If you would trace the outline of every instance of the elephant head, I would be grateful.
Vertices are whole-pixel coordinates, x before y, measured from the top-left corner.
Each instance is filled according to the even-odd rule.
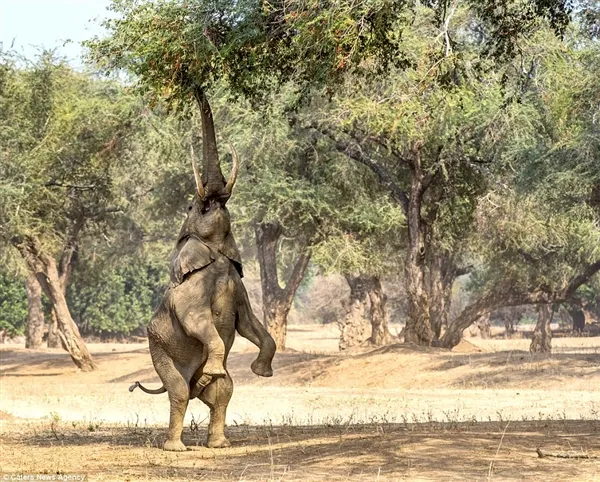
[[[196,186],[196,193],[187,208],[187,216],[180,231],[178,242],[190,236],[195,236],[213,249],[220,252],[235,262],[241,274],[241,258],[231,231],[230,216],[226,204],[230,197],[236,180],[239,166],[237,153],[231,146],[233,161],[232,174],[227,182],[221,172],[212,113],[208,100],[202,90],[197,90],[195,96],[201,111],[203,138],[202,174],[199,171],[192,146],[191,149],[192,164]]]

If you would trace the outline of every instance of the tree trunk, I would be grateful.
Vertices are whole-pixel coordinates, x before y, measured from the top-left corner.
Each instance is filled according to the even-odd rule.
[[[404,342],[409,343],[415,343],[421,345],[431,345],[435,335],[431,325],[429,299],[426,288],[423,266],[424,241],[421,211],[423,194],[426,187],[424,183],[424,176],[421,166],[419,150],[415,149],[415,158],[412,165],[411,189],[407,209],[408,238],[409,244],[406,257],[404,273],[405,273],[408,308],[406,325],[404,331]]]
[[[552,332],[550,327],[552,320],[554,311],[551,308],[551,304],[540,304],[538,307],[538,317],[530,347],[530,353],[551,353],[551,348]]]
[[[438,248],[430,246],[426,249],[429,251],[427,259],[427,274],[426,283],[430,305],[429,313],[431,326],[434,333],[434,340],[439,340],[443,328],[447,327],[450,313],[452,298],[452,288],[457,277],[469,273],[470,267],[464,268],[458,268],[455,264],[452,255]]]
[[[25,278],[25,284],[28,301],[28,313],[26,331],[26,348],[34,349],[41,348],[45,323],[42,305],[42,290],[34,274],[31,274]]]
[[[572,331],[580,333],[584,331],[585,325],[585,314],[579,307],[575,307],[568,310],[571,316],[572,320]]]
[[[350,288],[350,298],[344,303],[347,313],[343,321],[339,324],[341,329],[339,344],[340,351],[363,344],[369,337],[371,330],[371,304],[369,295],[371,282],[369,278],[362,276],[348,276],[344,276]]]
[[[58,321],[56,312],[53,308],[51,311],[51,317],[48,326],[48,331],[47,344],[48,348],[61,348],[61,343],[60,338],[58,330]]]
[[[541,289],[536,289],[530,292],[509,291],[505,292],[493,292],[478,299],[464,308],[460,315],[450,324],[439,342],[442,347],[451,349],[459,343],[462,338],[463,331],[483,316],[501,307],[537,304],[559,303],[572,301],[575,291],[586,282],[600,270],[600,259],[587,266],[580,274],[571,279],[562,289],[552,292]]]
[[[386,309],[387,297],[383,291],[380,278],[378,277],[374,277],[369,295],[371,310],[371,336],[368,341],[375,346],[382,346],[392,343],[393,337],[389,331],[386,313]]]
[[[334,142],[336,150],[366,166],[376,175],[382,187],[389,191],[391,198],[401,206],[406,218],[408,227],[408,246],[404,268],[408,306],[406,325],[403,330],[405,342],[416,343],[422,345],[431,345],[435,335],[431,326],[429,308],[429,303],[424,280],[422,256],[425,254],[424,237],[424,225],[421,210],[424,194],[430,185],[437,172],[424,172],[421,162],[420,143],[416,142],[411,147],[413,156],[409,160],[411,172],[411,181],[410,194],[408,195],[396,183],[392,174],[384,167],[364,153],[359,143],[348,142],[338,138],[333,129],[318,127],[319,132],[329,138]]]
[[[441,332],[443,326],[447,326],[448,311],[446,305],[446,290],[443,283],[442,265],[443,261],[441,255],[433,255],[429,264],[428,289],[428,294],[430,302],[430,318],[431,326],[435,336],[435,339],[439,339]]]
[[[56,315],[59,335],[61,340],[76,366],[84,371],[90,371],[96,368],[89,352],[69,311],[60,277],[55,260],[50,256],[41,251],[39,243],[36,238],[28,238],[24,239],[16,238],[12,242],[21,254],[31,270],[35,274],[37,279],[52,305]]]
[[[345,303],[347,312],[346,316],[343,321],[339,324],[341,332],[340,336],[339,349],[343,350],[368,343],[377,346],[383,346],[392,342],[393,338],[389,331],[387,321],[385,309],[387,298],[383,292],[380,278],[376,276],[371,277],[361,275],[353,276],[347,275],[345,277],[351,290],[349,300]]]
[[[489,312],[478,319],[476,323],[478,329],[480,333],[481,338],[486,339],[491,338],[491,331],[490,316]]]
[[[292,306],[296,292],[302,280],[310,259],[310,254],[301,254],[294,265],[292,272],[284,288],[280,287],[277,266],[277,245],[282,232],[282,226],[277,222],[268,223],[256,222],[255,227],[255,232],[261,280],[263,308],[263,321],[266,328],[273,338],[279,350],[284,350],[286,345],[287,327],[287,317]]]

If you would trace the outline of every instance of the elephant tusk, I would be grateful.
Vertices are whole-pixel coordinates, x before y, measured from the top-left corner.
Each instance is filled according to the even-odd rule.
[[[232,154],[233,162],[231,176],[228,181],[224,189],[226,194],[230,195],[237,179],[238,172],[239,168],[239,161],[237,153],[234,147],[230,144],[229,146]]]

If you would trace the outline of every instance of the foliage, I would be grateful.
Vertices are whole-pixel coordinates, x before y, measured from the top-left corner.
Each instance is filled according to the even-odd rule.
[[[386,170],[401,190],[410,197],[414,173],[412,165],[417,150],[422,171],[431,178],[426,191],[421,214],[429,229],[427,242],[437,250],[445,250],[462,256],[466,250],[465,241],[469,234],[478,200],[490,187],[491,174],[501,162],[506,151],[511,149],[516,133],[531,128],[521,120],[527,115],[528,107],[507,100],[506,84],[501,80],[506,69],[481,71],[474,67],[474,61],[481,56],[481,48],[471,42],[468,31],[472,16],[466,9],[456,11],[446,28],[454,40],[453,47],[443,58],[439,57],[441,39],[431,20],[432,12],[421,9],[412,27],[403,30],[403,45],[411,54],[411,67],[392,71],[373,82],[366,82],[357,90],[351,82],[339,90],[335,99],[326,101],[326,93],[303,112],[305,123],[319,131],[333,132],[332,140],[343,140],[360,147],[361,152],[380,168]],[[352,237],[337,238],[334,251],[353,252]],[[397,217],[395,225],[390,225],[392,238],[407,240],[404,226]],[[354,186],[368,176],[362,166],[351,171]],[[386,219],[385,215],[366,211],[374,225]],[[386,193],[379,195],[379,203],[392,202]],[[364,188],[372,193],[377,181],[373,181]],[[395,201],[396,209],[400,210],[399,201]],[[389,204],[384,211],[390,212]]]
[[[69,292],[68,301],[75,303],[79,321],[94,330],[106,332],[128,332],[148,320],[158,292],[163,292],[165,269],[159,273],[152,263],[160,256],[164,260],[169,248],[162,239],[170,241],[176,236],[172,212],[155,221],[151,193],[161,188],[153,182],[174,166],[179,166],[180,132],[174,137],[165,135],[177,122],[168,122],[159,114],[145,109],[139,99],[129,95],[121,85],[113,82],[100,81],[89,75],[73,71],[69,66],[48,52],[33,63],[18,59],[9,53],[3,53],[3,87],[0,93],[0,158],[0,239],[7,244],[16,236],[29,236],[39,239],[45,251],[57,258],[67,245],[74,246],[82,265],[80,274],[75,270],[76,286]],[[124,262],[137,254],[143,269],[114,268],[115,258]],[[191,193],[193,180],[188,168],[182,184]],[[165,163],[163,155],[174,157],[173,163]],[[148,241],[147,251],[141,241]]]
[[[0,98],[0,159],[0,235],[6,239],[19,235],[39,236],[48,246],[56,246],[77,226],[88,221],[102,224],[113,214],[121,211],[120,198],[114,190],[114,176],[123,162],[127,138],[131,133],[136,101],[126,96],[117,84],[96,81],[86,75],[74,72],[65,63],[46,51],[35,63],[19,68],[9,53],[3,56],[4,73]]]
[[[567,211],[556,211],[553,206],[540,201],[535,195],[518,195],[508,190],[501,194],[488,198],[488,202],[482,205],[478,218],[477,230],[479,234],[475,243],[475,252],[480,256],[485,269],[474,278],[475,282],[495,291],[514,289],[525,291],[532,290],[541,286],[551,292],[564,288],[575,276],[583,271],[593,260],[600,259],[600,231],[593,212],[585,205],[575,206]]]
[[[256,221],[270,222],[278,221],[284,229],[284,244],[281,248],[284,266],[288,264],[288,259],[294,259],[298,247],[312,246],[312,261],[328,271],[351,272],[358,269],[381,270],[385,261],[383,253],[371,249],[384,238],[388,239],[394,228],[405,220],[401,210],[382,195],[372,176],[356,165],[348,162],[325,143],[316,141],[314,136],[290,122],[285,113],[288,91],[272,96],[270,104],[271,115],[266,121],[263,114],[245,102],[233,103],[227,95],[216,99],[216,119],[220,122],[222,135],[236,147],[244,164],[231,204],[237,229],[248,239],[253,236],[252,227]],[[341,242],[350,242],[350,247],[341,253],[336,246]]]
[[[0,331],[5,331],[8,336],[23,335],[27,318],[27,298],[25,288],[22,280],[17,279],[3,271],[0,275]]]
[[[408,240],[404,208],[371,169],[348,159],[338,141],[358,146],[361,153],[386,170],[395,184],[410,196],[415,152],[419,152],[424,176],[430,176],[421,211],[429,249],[478,265],[471,286],[484,292],[508,286],[530,289],[541,284],[558,288],[598,255],[600,203],[594,196],[600,182],[597,106],[600,101],[599,60],[593,5],[578,3],[578,22],[565,29],[571,3],[558,0],[413,1],[361,0],[263,2],[256,0],[113,0],[106,38],[89,41],[90,57],[102,71],[126,73],[143,101],[119,80],[109,81],[74,71],[49,51],[31,63],[2,52],[0,64],[0,234],[5,243],[14,235],[36,235],[54,255],[80,222],[79,269],[75,270],[67,297],[75,318],[86,333],[111,334],[130,333],[148,321],[167,280],[166,260],[194,186],[188,147],[199,129],[199,119],[190,101],[195,88],[209,89],[220,145],[231,142],[243,161],[230,207],[248,261],[257,221],[279,221],[285,230],[279,248],[283,268],[291,266],[299,251],[311,246],[313,263],[325,272],[398,275]],[[598,294],[596,278],[580,291],[590,300]],[[230,156],[223,154],[223,171],[228,171]],[[2,278],[0,288],[7,291],[12,282]]]
[[[543,287],[550,291],[562,289],[588,266],[600,258],[600,205],[594,197],[600,183],[598,129],[596,119],[600,88],[597,75],[600,59],[600,51],[595,43],[585,39],[578,25],[574,25],[566,42],[558,42],[550,36],[536,36],[523,50],[531,60],[530,87],[521,100],[529,106],[525,117],[530,127],[515,140],[513,149],[504,159],[509,169],[501,174],[501,185],[479,205],[478,232],[473,248],[483,262],[481,269],[473,279],[472,287],[480,290],[497,291],[508,287],[525,290]],[[589,301],[593,295],[598,275],[577,292]]]
[[[102,23],[109,35],[86,42],[91,60],[104,71],[123,70],[132,75],[140,92],[148,95],[155,101],[161,99],[174,108],[180,108],[188,102],[195,88],[208,89],[223,81],[231,91],[259,103],[268,97],[268,92],[290,82],[303,91],[325,84],[333,91],[349,74],[370,76],[374,73],[385,74],[390,67],[404,67],[410,64],[403,42],[403,29],[411,25],[422,2],[412,1],[368,0],[323,2],[316,0],[293,0],[266,2],[258,0],[113,0],[110,9],[113,15]],[[478,38],[498,56],[513,56],[518,38],[529,36],[540,24],[546,18],[557,32],[563,32],[569,18],[569,2],[565,0],[472,0],[464,3],[478,18]],[[423,2],[432,12],[431,23],[436,29],[447,22],[454,8],[449,0]]]
[[[146,262],[142,259],[132,259],[124,264],[122,259],[118,265],[112,266],[103,260],[87,260],[79,267],[68,290],[67,297],[73,317],[84,334],[111,335],[128,335],[140,327],[147,325],[152,316],[153,311],[161,299],[167,282],[164,266],[155,266]]]

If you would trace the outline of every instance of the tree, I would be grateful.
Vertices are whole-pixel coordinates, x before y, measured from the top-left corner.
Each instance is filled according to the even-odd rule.
[[[285,349],[287,325],[287,316],[290,310],[296,292],[299,286],[310,259],[310,254],[306,253],[300,254],[286,283],[285,288],[280,287],[277,263],[277,244],[282,232],[282,227],[280,223],[276,222],[259,222],[255,223],[256,241],[261,278],[263,305],[263,321],[279,349]]]
[[[114,175],[124,160],[122,153],[127,149],[129,136],[134,132],[132,119],[136,114],[136,105],[116,84],[96,81],[71,69],[47,51],[34,63],[27,63],[22,67],[11,54],[3,54],[2,65],[0,132],[2,137],[0,202],[1,238],[16,249],[31,272],[35,274],[50,303],[58,325],[61,341],[78,367],[89,371],[95,366],[72,318],[66,300],[66,288],[76,260],[82,235],[94,229],[100,230],[113,215],[121,211],[122,194],[116,187]]]
[[[531,195],[517,196],[505,191],[501,195],[488,197],[489,204],[482,204],[476,231],[480,237],[474,249],[480,256],[480,268],[473,273],[472,286],[478,286],[469,304],[451,323],[441,339],[441,345],[451,349],[460,341],[463,331],[480,317],[501,307],[534,304],[564,303],[578,299],[578,290],[592,279],[600,269],[600,234],[595,217],[585,205],[574,206],[567,211],[558,212],[550,205]],[[547,335],[549,329],[547,312],[543,311],[541,315],[542,323],[548,327],[544,332],[549,345],[550,339]]]
[[[548,304],[540,304],[538,307],[538,319],[534,331],[530,348],[530,352],[535,353],[551,353],[551,345],[552,333],[550,325],[552,321],[554,313],[554,309]]]
[[[339,346],[341,351],[349,348],[366,344],[374,346],[380,346],[390,344],[393,338],[388,328],[386,316],[386,306],[387,298],[382,288],[380,276],[350,275],[345,276],[351,291],[349,299],[346,303],[347,316],[340,324],[341,332]]]
[[[343,243],[348,229],[365,238],[376,234],[377,228],[371,221],[377,212],[385,212],[390,203],[369,195],[370,190],[360,182],[352,182],[347,173],[356,167],[340,161],[340,156],[326,145],[315,142],[314,136],[297,127],[283,114],[287,92],[272,97],[271,114],[268,118],[245,102],[232,103],[219,95],[215,96],[216,114],[223,126],[222,135],[236,144],[245,167],[230,207],[236,218],[236,224],[247,244],[254,238],[261,277],[264,319],[279,347],[283,347],[286,319],[294,297],[309,263],[309,259],[326,270],[355,269],[357,259],[363,259],[364,248],[357,252],[355,261],[345,260],[350,250],[339,253],[337,240]],[[388,223],[382,223],[382,230],[389,229],[389,223],[398,221],[398,210],[393,210],[387,215]],[[284,288],[279,285],[282,279],[287,280]]]
[[[108,253],[96,252],[95,259],[85,259],[81,261],[80,269],[74,273],[73,281],[70,285],[67,294],[72,315],[83,334],[92,334],[102,336],[127,336],[145,326],[151,318],[154,310],[162,298],[165,287],[168,286],[168,275],[166,263],[151,262],[143,253],[128,254],[125,247],[119,247],[120,255],[118,261]]]
[[[512,133],[524,116],[523,108],[504,97],[500,72],[471,70],[466,59],[480,55],[480,49],[459,34],[470,17],[463,12],[452,28],[451,36],[465,44],[458,55],[439,56],[439,32],[431,27],[425,10],[413,30],[403,30],[403,46],[413,52],[413,66],[390,74],[357,90],[351,86],[340,90],[332,101],[318,104],[326,106],[316,115],[311,110],[306,114],[313,119],[308,125],[331,143],[332,148],[369,169],[406,218],[406,230],[397,225],[397,233],[404,239],[405,253],[403,267],[408,297],[407,325],[404,332],[406,341],[429,345],[439,338],[449,309],[451,289],[455,279],[469,271],[466,255],[466,245],[478,199],[488,188],[490,166],[499,161],[505,149],[509,148]]]
[[[464,328],[474,321],[473,316],[506,305],[550,303],[577,301],[584,286],[592,282],[600,268],[598,219],[600,214],[595,195],[600,179],[597,153],[599,148],[594,119],[600,88],[596,74],[600,59],[597,43],[587,41],[575,23],[566,42],[559,43],[544,31],[523,50],[531,59],[529,87],[522,101],[530,106],[528,123],[535,126],[534,133],[516,137],[513,151],[505,159],[509,167],[502,177],[502,184],[514,186],[486,199],[479,207],[485,213],[481,219],[493,217],[478,229],[484,240],[478,252],[485,259],[482,277],[484,290],[453,323],[442,339],[444,346],[451,347],[457,343]]]
[[[449,22],[455,11],[448,2],[425,2],[424,8],[415,3],[373,1],[318,3],[300,1],[271,3],[223,0],[215,2],[150,1],[125,0],[113,3],[112,8],[117,16],[104,22],[109,36],[88,42],[92,59],[104,70],[124,69],[134,75],[138,89],[155,100],[164,100],[170,108],[181,109],[193,99],[205,99],[206,92],[223,82],[235,94],[240,94],[257,103],[269,98],[270,92],[290,83],[299,94],[294,105],[298,106],[312,94],[312,90],[324,86],[328,98],[357,79],[386,74],[392,66],[395,71],[421,61],[410,52],[415,42],[405,42],[404,29],[413,24],[416,16],[424,18],[423,26],[435,41],[443,37],[442,48],[438,43],[414,71],[426,79],[431,68],[440,84],[451,82],[458,72],[451,61],[440,67],[440,51],[450,58],[462,29],[449,30]],[[425,225],[419,214],[423,195],[442,168],[429,172],[428,162],[439,163],[435,153],[439,146],[428,146],[422,151],[420,141],[401,144],[401,154],[413,175],[409,191],[414,195],[401,194],[379,168],[380,182],[395,193],[406,214],[412,213],[408,221],[410,241],[405,266],[411,309],[405,339],[430,344],[444,322],[435,321],[433,329],[429,317],[429,299],[424,290],[427,283],[432,289],[443,289],[443,279],[448,285],[455,275],[444,275],[461,269],[453,267],[443,268],[444,262],[431,264],[441,268],[426,281],[420,257]],[[460,27],[468,32],[464,37],[503,58],[514,54],[516,41],[539,27],[539,19],[548,18],[556,31],[561,32],[568,22],[568,2],[556,0],[541,0],[518,3],[494,0],[482,2],[466,2],[465,8],[479,20],[473,29],[463,22]],[[331,138],[340,152],[356,151],[349,157],[366,159],[344,140],[330,135],[321,127],[320,132]],[[445,312],[443,296],[435,296],[436,312],[442,319]],[[358,132],[358,143],[368,139]],[[461,261],[450,258],[455,267]],[[462,183],[469,189],[474,183]],[[414,77],[411,86],[419,85]]]

